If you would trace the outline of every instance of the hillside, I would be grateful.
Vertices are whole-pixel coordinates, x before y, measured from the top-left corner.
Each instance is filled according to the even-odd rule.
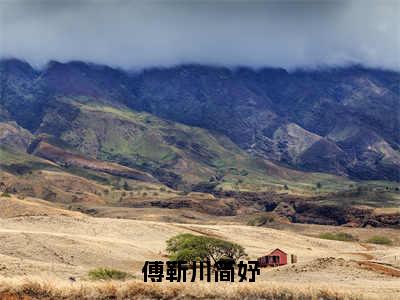
[[[4,170],[15,175],[22,175],[38,169],[59,168],[90,179],[104,177],[104,172],[112,176],[115,180],[132,180],[148,182],[158,182],[174,189],[205,189],[208,185],[210,189],[231,189],[236,188],[252,190],[282,189],[285,184],[290,184],[295,189],[311,191],[319,181],[327,188],[333,189],[352,182],[344,178],[320,173],[304,173],[252,155],[243,150],[222,134],[197,127],[193,127],[163,119],[147,113],[134,111],[126,107],[117,107],[87,99],[63,97],[56,97],[51,106],[46,109],[39,127],[30,132],[13,121],[0,122],[2,155],[3,159],[0,163]],[[74,115],[73,119],[68,118],[70,114]]]
[[[398,106],[399,107],[399,73],[355,67],[308,71],[288,72],[282,69],[269,69],[253,70],[244,68],[232,69],[194,65],[186,65],[169,68],[147,69],[137,73],[129,73],[122,70],[79,62],[61,63],[52,61],[44,70],[35,70],[27,63],[16,60],[2,60],[0,64],[1,80],[0,121],[14,121],[25,130],[35,135],[44,133],[59,138],[83,154],[93,158],[115,161],[147,171],[171,185],[183,183],[179,177],[187,171],[186,181],[198,182],[215,175],[218,168],[234,167],[240,171],[248,157],[273,161],[301,170],[322,172],[355,178],[399,181],[400,153]],[[237,166],[225,160],[237,159],[238,155],[242,156]],[[273,173],[290,172],[277,167],[271,167]],[[12,143],[21,145],[20,140]],[[196,171],[190,175],[189,169]]]

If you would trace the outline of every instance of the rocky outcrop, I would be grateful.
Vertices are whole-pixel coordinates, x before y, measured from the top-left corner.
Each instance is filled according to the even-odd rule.
[[[295,210],[293,206],[288,203],[284,202],[280,202],[275,208],[273,211],[276,214],[282,217],[284,217],[288,219],[290,221],[295,221],[296,210]]]
[[[158,200],[141,200],[143,201],[135,200],[131,201],[128,199],[124,200],[121,204],[126,206],[133,207],[155,207],[173,209],[180,209],[185,208],[193,210],[207,214],[217,216],[233,216],[237,214],[238,204],[232,199],[226,198],[211,200],[198,199],[189,195],[187,196],[179,197],[175,198]]]
[[[302,223],[326,225],[360,227],[385,227],[400,228],[400,213],[377,213],[371,208],[363,208],[351,206],[332,205],[323,204],[319,201],[329,199],[329,196],[311,197],[306,200],[300,197],[283,194],[278,194],[270,192],[259,193],[253,192],[238,192],[230,191],[228,192],[215,192],[214,194],[219,197],[231,197],[235,199],[240,206],[251,207],[260,210],[273,213],[294,223]]]

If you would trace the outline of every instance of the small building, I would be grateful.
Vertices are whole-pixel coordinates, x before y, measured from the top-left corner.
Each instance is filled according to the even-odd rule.
[[[269,266],[274,267],[288,264],[287,259],[288,254],[278,248],[268,254],[259,258],[258,259],[258,260],[260,267],[265,267]]]

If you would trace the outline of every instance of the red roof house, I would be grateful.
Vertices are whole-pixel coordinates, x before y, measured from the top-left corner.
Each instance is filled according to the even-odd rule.
[[[265,267],[270,266],[274,267],[277,266],[286,265],[287,263],[287,253],[286,253],[278,248],[268,254],[259,258],[258,259],[258,260],[260,267]]]

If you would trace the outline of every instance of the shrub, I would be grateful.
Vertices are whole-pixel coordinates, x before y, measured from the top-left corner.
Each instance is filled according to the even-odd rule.
[[[88,275],[91,280],[123,280],[130,276],[129,275],[129,274],[125,272],[113,269],[103,268],[99,268],[89,271]]]
[[[123,185],[123,189],[127,191],[131,191],[132,189],[132,187],[125,181]]]
[[[331,240],[346,241],[355,241],[358,239],[352,235],[348,233],[339,232],[337,233],[325,232],[327,233],[321,233],[318,238]]]
[[[11,195],[7,192],[3,192],[1,195],[1,197],[11,197]]]
[[[215,263],[223,259],[230,259],[236,262],[239,259],[247,255],[245,252],[243,247],[238,244],[220,239],[211,237],[192,235],[194,234],[180,234],[167,240],[167,251],[169,252],[171,260],[185,261],[206,260],[211,260]]]
[[[247,170],[244,169],[240,171],[240,175],[243,176],[247,176],[249,174]]]
[[[218,182],[209,182],[203,181],[205,182],[200,182],[192,186],[191,191],[197,192],[210,193],[214,192],[215,189],[218,184]]]
[[[370,243],[384,245],[391,245],[393,244],[392,240],[384,236],[374,236],[372,237],[365,242]]]
[[[252,226],[261,226],[266,224],[269,223],[273,222],[275,220],[274,216],[270,215],[259,215],[261,216],[256,216],[249,220],[247,224],[247,225]]]

